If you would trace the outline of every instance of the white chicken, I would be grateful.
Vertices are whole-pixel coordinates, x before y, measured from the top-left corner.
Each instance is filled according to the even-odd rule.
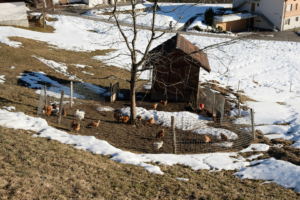
[[[163,141],[159,141],[161,142],[155,142],[151,143],[156,149],[160,149],[163,145]]]
[[[83,110],[79,111],[78,108],[75,114],[75,118],[76,117],[80,120],[84,119],[85,111]]]

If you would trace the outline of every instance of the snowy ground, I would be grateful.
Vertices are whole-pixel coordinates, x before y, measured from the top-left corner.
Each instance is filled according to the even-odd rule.
[[[300,78],[299,74],[300,58],[299,43],[293,42],[259,41],[247,40],[229,46],[219,47],[221,51],[216,48],[207,50],[212,71],[209,75],[202,70],[200,77],[201,81],[210,80],[216,80],[220,83],[219,87],[231,86],[236,92],[238,87],[238,81],[242,81],[239,89],[244,91],[246,95],[256,101],[247,101],[246,105],[254,109],[256,129],[260,129],[265,133],[271,132],[276,134],[266,136],[270,138],[281,138],[295,141],[294,147],[300,148]],[[213,168],[224,169],[241,169],[250,163],[235,160],[229,156],[236,153],[189,155],[137,155],[129,152],[125,152],[111,146],[107,142],[97,140],[93,137],[73,136],[49,127],[46,122],[41,119],[27,117],[23,114],[10,113],[5,110],[1,110],[0,121],[1,126],[29,129],[40,133],[41,137],[49,137],[68,144],[77,144],[77,148],[83,148],[100,154],[113,154],[112,160],[139,165],[151,172],[162,173],[159,167],[144,163],[150,161],[168,164],[182,163],[190,166],[194,169],[209,169]],[[111,28],[109,24],[72,17],[62,16],[53,16],[59,21],[46,23],[57,29],[54,33],[42,33],[4,26],[0,27],[0,42],[16,48],[22,47],[22,43],[10,41],[7,36],[18,36],[47,42],[52,47],[76,51],[92,51],[98,49],[116,49],[118,50],[106,56],[97,56],[101,61],[120,67],[125,67],[131,62],[128,56],[118,54],[129,54],[124,43],[111,43],[120,41],[121,36],[115,27]],[[271,160],[267,161],[261,161],[261,164],[250,168],[246,168],[243,172],[251,177],[272,180],[280,185],[290,184],[296,188],[300,185],[295,180],[299,175],[299,167],[284,161]],[[213,44],[226,41],[226,39],[199,36],[185,35],[183,36],[200,48]],[[140,30],[137,40],[137,47],[143,51],[146,46],[147,39],[150,35],[150,31]],[[294,171],[295,177],[289,177],[289,171],[284,171],[279,168],[270,170],[266,167],[262,170],[269,170],[270,173],[260,173],[260,167],[268,166],[272,163]],[[152,48],[173,36],[175,34],[165,34],[162,38],[154,42]],[[247,123],[251,117],[247,113],[236,123]],[[273,178],[275,171],[282,176],[287,175],[290,180]],[[113,60],[103,60],[111,56],[118,56]],[[254,169],[258,169],[257,176],[251,175]],[[127,35],[131,33],[129,28],[124,28]],[[16,120],[23,120],[24,123],[16,123]],[[293,91],[289,93],[291,81]],[[275,125],[279,123],[288,123],[288,125]],[[86,30],[96,30],[96,34]],[[253,83],[253,75],[257,83]],[[143,78],[148,78],[146,73]]]
[[[264,160],[254,161],[250,163],[245,160],[247,159],[235,153],[219,153],[197,154],[184,155],[164,154],[137,154],[122,150],[114,147],[105,141],[96,139],[94,136],[88,136],[72,135],[54,128],[48,125],[45,119],[28,116],[21,112],[10,112],[4,109],[0,109],[0,125],[9,128],[29,130],[38,133],[33,135],[35,137],[43,137],[59,141],[66,144],[75,145],[75,148],[87,150],[93,152],[94,154],[111,155],[111,159],[115,161],[127,164],[131,164],[142,167],[150,173],[159,174],[163,174],[159,166],[155,166],[148,163],[151,162],[167,165],[182,164],[190,167],[195,170],[204,169],[211,170],[211,172],[223,170],[240,170],[235,174],[241,178],[252,178],[257,179],[270,180],[284,187],[293,188],[298,192],[300,192],[300,186],[298,182],[300,175],[300,167],[287,162],[272,158]],[[268,146],[261,144],[255,144],[248,150],[253,151],[253,147],[260,151],[264,151],[267,150]],[[262,155],[260,154],[250,158],[251,160]],[[248,168],[247,166],[256,164],[259,163],[261,164]]]
[[[175,3],[177,4],[171,3],[159,3],[158,5],[161,11],[157,11],[155,26],[158,28],[164,28],[168,29],[170,21],[174,22],[173,23],[173,28],[176,29],[180,28],[194,16],[197,15],[204,14],[206,10],[211,7],[215,10],[221,8],[231,7],[231,4],[189,4]],[[152,13],[143,12],[138,14],[137,21],[136,23],[139,25],[148,26],[152,26],[153,17]],[[108,15],[101,15],[105,11],[101,9],[99,10],[93,10],[86,13],[86,15],[99,18],[108,20],[112,16]],[[133,21],[129,14],[119,14],[118,17],[119,21],[132,24]],[[144,4],[145,7],[150,7],[154,5],[149,2]],[[107,10],[108,13],[111,10]],[[114,21],[113,17],[111,20]],[[119,7],[122,8],[124,7]]]

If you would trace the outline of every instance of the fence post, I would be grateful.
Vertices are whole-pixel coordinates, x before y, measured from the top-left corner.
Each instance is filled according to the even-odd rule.
[[[254,113],[253,109],[250,110],[251,114],[251,120],[252,128],[253,140],[255,140],[255,130],[254,117]]]
[[[240,96],[238,96],[238,109],[239,117],[241,117],[240,104]]]
[[[70,84],[70,106],[72,109],[73,101],[73,81],[71,81]]]
[[[112,104],[112,92],[113,94],[112,89],[112,83],[110,83],[110,101]]]
[[[213,97],[212,110],[212,118],[214,116],[214,112],[215,102],[215,93],[213,91]]]
[[[240,83],[240,79],[238,83],[238,88],[237,92],[239,92]]]
[[[63,106],[64,91],[61,91],[61,95],[59,109],[58,123],[59,125],[61,121],[61,117]]]
[[[171,124],[173,139],[173,153],[176,154],[177,154],[176,138],[175,127],[175,120],[174,116],[171,116]]]
[[[290,82],[290,91],[291,93],[292,83],[292,82]]]
[[[47,94],[46,89],[47,91],[46,85],[44,85],[44,89],[45,103],[46,108],[47,106]]]

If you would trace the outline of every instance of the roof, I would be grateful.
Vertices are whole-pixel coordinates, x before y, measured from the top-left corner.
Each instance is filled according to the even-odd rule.
[[[211,70],[208,59],[206,54],[193,44],[189,41],[177,33],[176,36],[174,36],[168,40],[154,48],[149,53],[151,56],[152,54],[151,59],[157,59],[164,57],[168,55],[175,50],[179,50],[180,51],[192,58],[194,63],[208,72],[212,71]],[[160,52],[160,54],[159,58],[157,56],[153,56],[156,52]],[[196,51],[198,51],[197,53],[189,54]],[[148,62],[151,63],[151,62],[152,61]]]

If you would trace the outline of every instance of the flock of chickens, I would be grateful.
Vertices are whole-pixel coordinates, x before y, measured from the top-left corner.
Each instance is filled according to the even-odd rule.
[[[55,104],[50,105],[48,106],[44,105],[43,113],[47,116],[54,115],[58,115],[59,113],[59,107]],[[157,133],[155,137],[156,142],[151,142],[151,143],[155,148],[159,149],[162,147],[163,143],[162,139],[165,135],[165,132],[163,128],[162,130]],[[128,115],[124,116],[121,115],[115,112],[114,113],[114,117],[118,122],[127,123],[130,119]],[[77,110],[75,114],[75,118],[76,117],[81,121],[83,118],[84,120],[85,110]],[[73,130],[78,132],[80,129],[80,123],[77,123],[76,120],[73,120],[71,127]],[[100,119],[96,122],[92,122],[87,125],[89,127],[98,127],[100,123]],[[158,103],[156,103],[148,107],[149,110],[156,110]],[[147,120],[146,126],[147,125],[153,125],[154,123],[154,118],[152,117],[151,119]],[[228,137],[225,134],[221,133],[221,140],[224,141],[228,141]],[[204,134],[205,139],[204,140],[205,143],[211,143],[211,140],[209,136],[205,135]],[[67,116],[67,112],[65,107],[63,107],[62,112],[62,116],[65,117]],[[160,103],[164,106],[168,105],[167,104],[167,100],[161,100]],[[138,121],[142,121],[142,116],[137,116]]]
[[[54,115],[58,115],[59,113],[59,107],[55,104],[53,104],[48,106],[44,105],[43,113],[47,116]],[[81,121],[83,118],[84,120],[85,111],[83,110],[79,111],[78,109],[75,114],[76,117]],[[71,127],[73,130],[78,132],[80,129],[80,124],[75,121],[77,120],[73,120]],[[96,121],[98,122],[92,122],[87,125],[89,127],[98,127],[100,123],[100,120]],[[65,117],[67,116],[67,112],[65,107],[63,107],[62,112],[62,116]]]

